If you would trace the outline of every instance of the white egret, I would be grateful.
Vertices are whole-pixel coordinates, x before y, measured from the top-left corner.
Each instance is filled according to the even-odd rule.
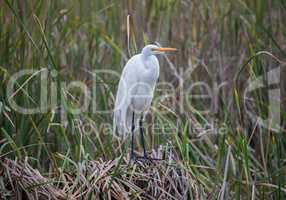
[[[119,134],[125,135],[131,132],[132,136],[131,141],[131,159],[135,158],[134,151],[134,138],[135,130],[139,127],[141,138],[141,142],[143,149],[143,158],[148,158],[144,144],[143,121],[147,112],[150,108],[156,83],[158,79],[159,75],[159,62],[155,55],[164,53],[170,51],[176,51],[176,48],[163,48],[156,45],[148,45],[143,48],[141,53],[133,56],[129,59],[124,68],[119,82],[116,98],[114,111],[113,122],[114,134],[117,128]]]

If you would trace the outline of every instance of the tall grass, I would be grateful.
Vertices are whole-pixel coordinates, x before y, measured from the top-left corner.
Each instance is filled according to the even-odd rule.
[[[285,33],[286,29],[286,1],[255,0],[221,1],[202,0],[184,1],[171,0],[153,1],[131,1],[127,0],[117,1],[39,1],[5,0],[0,2],[0,99],[1,105],[0,158],[23,159],[27,157],[32,166],[50,177],[57,177],[57,181],[64,181],[64,172],[74,170],[80,173],[80,165],[91,160],[102,160],[107,161],[126,154],[129,141],[116,138],[111,135],[105,124],[111,123],[111,114],[102,114],[87,112],[76,114],[66,111],[82,104],[83,94],[75,90],[70,92],[65,86],[72,81],[81,81],[93,89],[90,98],[95,99],[97,108],[101,110],[109,110],[113,108],[113,98],[118,80],[107,76],[94,79],[91,72],[100,69],[109,69],[120,72],[128,58],[138,52],[146,43],[157,42],[163,45],[175,47],[180,50],[176,55],[160,58],[160,81],[166,81],[175,86],[177,98],[173,101],[161,99],[160,93],[165,94],[166,86],[158,86],[152,112],[147,121],[158,124],[159,130],[148,128],[146,141],[149,150],[158,149],[162,144],[166,149],[171,148],[176,157],[176,167],[186,170],[189,176],[194,179],[200,194],[199,199],[285,199],[286,186],[285,181],[286,137],[282,129],[274,133],[270,126],[261,127],[254,118],[246,113],[246,109],[266,119],[269,115],[270,98],[263,88],[251,93],[251,98],[245,105],[243,96],[248,78],[262,77],[267,82],[267,72],[282,64],[286,59]],[[24,69],[42,70],[48,68],[48,96],[46,113],[24,115],[11,108],[6,92],[8,81],[14,73]],[[14,98],[18,104],[28,107],[38,106],[41,100],[39,80],[28,75],[17,80]],[[196,99],[190,96],[192,105],[199,110],[210,108],[210,112],[206,114],[188,109],[179,93],[197,81],[203,81],[211,86],[215,106],[206,99]],[[280,84],[282,100],[286,98],[283,76],[285,71],[281,70],[281,78],[275,77]],[[285,101],[281,102],[281,127],[285,127]],[[197,86],[191,95],[206,93],[204,86]],[[130,37],[127,39],[127,18],[130,14]],[[172,70],[174,67],[184,79],[183,84]],[[120,179],[121,175],[116,169],[120,169],[118,165],[112,176]],[[216,134],[221,126],[224,134]],[[267,53],[254,55],[260,51],[267,51]],[[51,103],[50,94],[56,94]],[[191,74],[186,70],[196,68]],[[4,185],[0,184],[0,190],[4,190]],[[210,124],[216,128],[209,129]],[[128,41],[131,45],[128,51]],[[218,86],[225,81],[224,86]],[[169,130],[161,128],[168,126]],[[164,115],[161,111],[168,111]]]

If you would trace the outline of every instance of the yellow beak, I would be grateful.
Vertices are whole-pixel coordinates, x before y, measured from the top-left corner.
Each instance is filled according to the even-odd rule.
[[[156,48],[153,50],[157,51],[162,52],[177,51],[177,49],[176,48],[164,47],[166,48],[162,47],[160,48]]]

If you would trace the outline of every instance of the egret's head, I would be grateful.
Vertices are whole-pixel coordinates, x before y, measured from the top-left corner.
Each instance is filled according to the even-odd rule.
[[[166,52],[173,51],[177,51],[177,49],[173,48],[166,47],[164,48],[165,47],[160,47],[156,45],[152,44],[148,45],[146,45],[142,50],[142,54],[146,56],[154,55],[159,54],[164,54]]]

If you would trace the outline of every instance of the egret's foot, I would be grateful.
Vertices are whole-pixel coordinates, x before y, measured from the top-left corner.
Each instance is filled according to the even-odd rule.
[[[152,158],[146,155],[142,156],[136,156],[135,154],[131,154],[130,157],[129,164],[132,163],[134,163],[140,161],[152,162],[157,161],[162,161],[165,159],[157,158]]]
[[[161,161],[164,159],[156,158],[152,158],[145,155],[146,156],[137,156],[136,158],[140,160],[144,160],[153,161]]]

